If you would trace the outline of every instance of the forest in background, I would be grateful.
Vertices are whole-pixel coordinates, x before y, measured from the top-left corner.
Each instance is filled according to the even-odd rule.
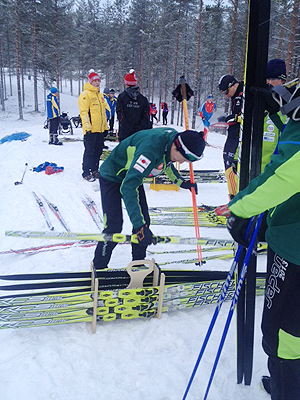
[[[5,111],[5,101],[8,96],[18,95],[19,119],[23,119],[23,111],[26,101],[24,79],[33,79],[34,100],[33,111],[39,111],[38,86],[44,88],[44,97],[51,86],[56,85],[62,93],[64,89],[63,81],[68,81],[71,94],[78,97],[87,78],[88,72],[92,67],[105,82],[105,87],[114,88],[118,93],[124,90],[123,77],[131,68],[135,69],[141,92],[150,100],[166,101],[170,106],[171,123],[174,123],[176,103],[172,98],[172,90],[178,85],[180,75],[185,75],[187,81],[194,91],[194,96],[191,100],[193,111],[193,126],[198,108],[209,93],[213,94],[219,105],[224,105],[224,99],[217,89],[219,77],[230,72],[242,81],[244,72],[248,9],[249,0],[214,0],[208,5],[204,0],[107,0],[101,3],[97,0],[0,0],[0,92],[1,110]],[[269,57],[286,59],[288,78],[293,79],[298,74],[300,38],[299,10],[300,0],[271,0]],[[11,76],[17,75],[17,93],[14,93]]]

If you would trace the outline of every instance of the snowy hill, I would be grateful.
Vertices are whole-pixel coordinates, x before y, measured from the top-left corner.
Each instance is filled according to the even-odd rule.
[[[156,319],[106,322],[98,324],[96,334],[91,335],[91,325],[85,323],[15,330],[0,330],[1,345],[0,360],[0,400],[10,400],[18,398],[25,400],[181,400],[215,308],[211,305],[190,310],[165,313],[161,320]],[[48,146],[48,130],[43,129],[45,113],[32,113],[32,98],[26,101],[23,121],[18,120],[16,96],[5,101],[6,111],[0,111],[0,139],[13,133],[26,132],[32,135],[25,141],[13,141],[0,144],[1,192],[0,222],[0,251],[36,246],[49,243],[45,240],[5,237],[4,230],[47,230],[47,226],[31,192],[44,196],[58,206],[69,228],[75,232],[99,232],[96,226],[82,203],[82,198],[88,194],[101,209],[99,190],[97,182],[91,183],[81,179],[81,169],[83,142],[66,143],[62,146]],[[252,385],[248,387],[236,384],[236,359],[235,323],[232,323],[209,396],[213,400],[227,400],[235,398],[246,400],[269,398],[259,387],[260,376],[267,372],[266,357],[261,348],[261,337],[260,326],[263,298],[258,296],[257,301],[254,365]],[[93,255],[94,247],[69,249],[31,255],[12,254],[0,256],[2,274],[37,272],[88,271]],[[229,308],[229,303],[225,303],[190,392],[188,399],[195,400],[203,397],[212,365]],[[145,188],[149,205],[153,207],[169,205],[192,206],[190,191],[184,190],[177,192],[164,191],[154,192],[146,183]],[[199,184],[198,204],[220,205],[227,202],[226,183],[211,184]],[[203,159],[194,165],[194,169],[222,169],[222,149],[207,147]],[[194,237],[194,227],[153,226],[153,233],[160,235],[166,234]],[[125,267],[130,260],[130,246],[118,246],[114,251],[110,266],[114,268]],[[78,115],[77,97],[65,93],[61,95],[61,110],[68,112],[70,117]],[[31,169],[46,161],[52,162],[64,167],[64,172],[51,175],[35,172]],[[203,237],[231,239],[225,228],[203,228],[199,230]],[[231,261],[208,261],[201,269],[229,271]],[[210,132],[207,139],[211,144],[222,146],[226,136]],[[188,257],[161,254],[154,258],[158,263],[165,260]],[[64,230],[49,209],[49,215],[56,231]],[[124,233],[131,233],[131,225],[124,209]],[[159,245],[148,250],[165,251],[175,250],[173,246]],[[15,180],[20,182],[26,162],[28,166],[22,185],[14,185]],[[26,96],[32,94],[31,81],[26,81]],[[74,128],[74,137],[82,138],[82,128]],[[265,257],[259,258],[259,267],[262,272],[265,268]],[[174,268],[186,268],[179,262]],[[115,145],[110,142],[106,142],[111,149]],[[0,290],[0,296],[8,294]]]

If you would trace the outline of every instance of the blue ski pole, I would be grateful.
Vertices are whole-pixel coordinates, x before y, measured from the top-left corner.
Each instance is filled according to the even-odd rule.
[[[252,234],[249,246],[247,251],[245,257],[242,268],[237,285],[232,301],[227,319],[225,325],[217,353],[207,387],[204,397],[204,400],[206,400],[208,395],[209,391],[217,366],[226,338],[237,300],[238,300],[239,294],[244,281],[245,276],[247,271],[247,267],[255,244],[258,231],[263,217],[263,212],[257,220],[255,228]]]
[[[226,296],[230,282],[237,266],[243,247],[243,246],[239,244],[238,249],[225,282],[224,282],[220,296],[214,313],[210,324],[203,343],[198,357],[193,370],[182,400],[186,400],[189,391],[196,373],[203,355],[215,324],[219,313]],[[252,224],[253,218],[251,218],[248,225],[246,230],[245,237],[247,237],[250,230]]]

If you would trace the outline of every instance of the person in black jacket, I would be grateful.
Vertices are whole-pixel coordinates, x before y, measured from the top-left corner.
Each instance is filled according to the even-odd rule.
[[[228,128],[228,134],[223,151],[223,158],[225,170],[225,175],[227,179],[229,195],[232,198],[236,193],[236,187],[237,177],[235,173],[235,165],[234,160],[239,141],[239,137],[242,107],[243,101],[243,82],[238,82],[236,78],[232,75],[223,75],[219,81],[219,90],[224,94],[226,98],[231,98],[231,114],[226,119],[229,125]]]
[[[134,70],[130,70],[130,72],[124,76],[124,81],[126,88],[118,97],[116,107],[116,111],[119,124],[119,131],[118,135],[119,141],[121,141],[135,133],[141,130],[151,129],[152,125],[150,121],[150,110],[149,103],[146,97],[141,94],[137,85],[137,78]]]

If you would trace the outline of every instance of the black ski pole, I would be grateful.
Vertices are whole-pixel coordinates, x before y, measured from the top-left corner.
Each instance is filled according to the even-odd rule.
[[[13,183],[16,185],[18,185],[23,183],[24,176],[26,172],[28,164],[29,163],[25,163],[25,167],[21,181],[17,181]]]

